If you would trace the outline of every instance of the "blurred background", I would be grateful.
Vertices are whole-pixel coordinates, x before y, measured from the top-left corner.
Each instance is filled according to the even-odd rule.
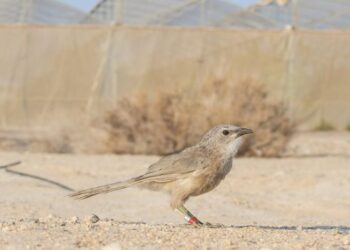
[[[5,149],[64,152],[84,151],[84,146],[74,144],[92,144],[85,140],[101,141],[101,147],[94,149],[89,145],[89,151],[96,152],[136,153],[167,153],[178,150],[195,142],[202,133],[213,125],[224,122],[264,129],[264,136],[256,139],[263,145],[253,150],[249,154],[272,156],[280,155],[290,135],[295,131],[330,130],[350,130],[350,60],[350,0],[266,0],[260,1],[224,0],[0,0],[0,119],[0,129],[1,147]],[[273,152],[266,152],[262,147],[271,147],[271,141],[278,141]],[[146,136],[141,140],[132,137],[136,130]]]

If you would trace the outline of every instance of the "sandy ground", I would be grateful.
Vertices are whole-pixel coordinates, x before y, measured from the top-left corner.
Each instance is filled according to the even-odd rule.
[[[331,157],[314,157],[271,159],[237,159],[233,170],[217,189],[207,194],[193,198],[187,203],[187,207],[202,220],[212,222],[225,224],[220,228],[194,228],[184,225],[182,215],[169,209],[169,198],[164,194],[134,188],[123,190],[81,201],[73,200],[66,196],[71,192],[57,186],[29,178],[19,176],[0,170],[1,191],[0,196],[0,249],[71,249],[80,248],[97,249],[279,249],[350,249],[350,156],[333,156]],[[143,172],[149,164],[157,160],[155,156],[72,155],[36,154],[24,154],[4,152],[0,154],[0,165],[20,159],[23,163],[12,169],[51,179],[76,190],[128,178]],[[95,223],[91,214],[95,214],[101,219]]]

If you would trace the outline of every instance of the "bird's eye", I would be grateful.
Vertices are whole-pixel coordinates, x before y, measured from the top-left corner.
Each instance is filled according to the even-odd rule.
[[[229,133],[229,131],[228,130],[224,130],[222,131],[223,135],[228,135]]]

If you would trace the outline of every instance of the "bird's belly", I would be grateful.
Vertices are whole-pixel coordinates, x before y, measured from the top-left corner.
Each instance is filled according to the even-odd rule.
[[[221,181],[224,178],[222,178],[218,176],[205,176],[201,178],[198,178],[196,181],[201,184],[197,186],[199,187],[192,193],[193,196],[197,196],[208,192],[212,190],[219,185]]]
[[[197,181],[196,179],[195,181],[199,183],[201,185],[197,185],[201,188],[199,188],[191,195],[196,196],[208,192],[212,190],[220,184],[220,183],[230,171],[232,167],[232,162],[227,163],[229,164],[224,164],[220,169],[219,167],[216,171],[212,171],[205,173],[203,173],[203,175],[196,176]]]
[[[165,191],[169,193],[183,193],[189,196],[197,196],[208,192],[212,190],[220,184],[220,183],[230,171],[232,167],[232,161],[228,161],[224,164],[220,164],[220,166],[216,168],[210,168],[203,170],[198,171],[173,181],[166,182],[162,183],[147,183],[147,188],[154,190],[161,190]]]

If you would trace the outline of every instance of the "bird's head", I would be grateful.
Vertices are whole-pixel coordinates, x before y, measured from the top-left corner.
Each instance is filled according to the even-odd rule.
[[[253,130],[232,125],[218,125],[213,128],[206,133],[201,139],[200,144],[204,145],[208,147],[214,147],[219,150],[222,149],[225,153],[236,154],[241,144],[241,137],[244,135],[253,133]]]

